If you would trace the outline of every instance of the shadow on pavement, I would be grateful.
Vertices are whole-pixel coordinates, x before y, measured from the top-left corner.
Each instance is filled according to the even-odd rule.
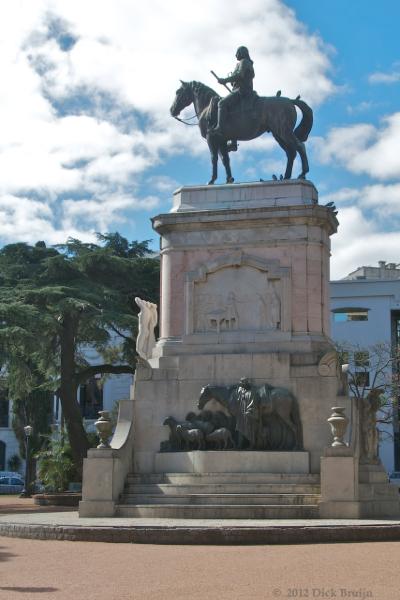
[[[12,591],[16,592],[27,593],[40,593],[53,592],[58,591],[58,588],[50,587],[11,587],[13,586],[7,587],[1,587],[0,585],[0,590]]]
[[[12,558],[18,556],[16,555],[6,551],[4,548],[5,547],[0,546],[0,562],[9,560]]]

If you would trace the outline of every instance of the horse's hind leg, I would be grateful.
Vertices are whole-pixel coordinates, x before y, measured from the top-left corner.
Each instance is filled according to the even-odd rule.
[[[230,164],[229,152],[228,151],[226,142],[224,142],[220,144],[219,149],[219,154],[226,171],[226,179],[227,183],[233,183],[234,179],[232,175]]]
[[[298,178],[301,179],[305,179],[306,174],[309,172],[309,167],[305,145],[304,143],[299,140],[293,132],[287,132],[285,136],[285,141],[290,147],[294,149],[294,159],[297,151],[299,153],[301,161],[302,166],[302,170]],[[293,160],[292,163],[293,166]]]
[[[289,136],[285,136],[285,138],[280,135],[272,134],[278,143],[282,148],[285,152],[287,157],[287,163],[285,172],[284,179],[290,179],[292,174],[293,166],[294,161],[296,156],[296,152],[297,152],[295,143],[291,140],[290,140]]]
[[[298,177],[300,179],[305,179],[306,174],[309,172],[309,165],[306,151],[305,144],[302,142],[298,141],[298,151],[301,159],[302,167],[302,171]]]

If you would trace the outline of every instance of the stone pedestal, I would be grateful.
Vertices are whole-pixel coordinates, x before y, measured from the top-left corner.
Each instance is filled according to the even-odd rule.
[[[325,455],[321,459],[321,500],[319,504],[320,518],[339,519],[366,518],[398,518],[400,514],[400,503],[397,487],[390,484],[386,473],[382,465],[360,464],[358,455],[350,448],[342,448],[326,448]]]
[[[316,204],[318,192],[310,182],[268,182],[230,186],[183,188],[174,194],[175,212],[153,218],[153,227],[161,236],[162,293],[161,298],[161,334],[158,346],[158,356],[214,353],[217,343],[219,353],[236,353],[239,344],[247,354],[252,351],[271,352],[320,352],[330,347],[327,338],[330,326],[329,303],[329,277],[330,235],[336,231],[337,221],[332,211]],[[229,312],[238,315],[228,323],[223,317]],[[268,304],[276,307],[268,315]]]
[[[289,389],[298,400],[303,426],[304,450],[310,453],[311,472],[319,472],[321,454],[331,438],[326,420],[339,390],[336,366],[329,363],[320,365],[321,358],[333,350],[330,340],[329,279],[330,235],[336,231],[337,221],[332,211],[317,204],[317,191],[311,182],[299,180],[218,186],[185,187],[175,192],[173,212],[155,217],[152,225],[161,237],[161,284],[160,338],[148,365],[140,365],[136,373],[134,394],[135,438],[134,468],[138,472],[154,472],[156,455],[162,441],[168,439],[169,429],[161,424],[169,414],[182,421],[189,411],[195,411],[201,389],[205,384],[232,385],[247,376],[254,385],[269,384]],[[212,410],[220,407],[209,403]]]
[[[306,474],[310,473],[309,456],[308,452],[297,452],[223,451],[191,451],[193,452],[160,453],[155,456],[155,473],[197,473],[201,474],[216,473],[263,473],[286,474]]]
[[[332,440],[328,419],[333,406],[350,413],[349,401],[330,338],[329,277],[330,235],[336,232],[338,222],[332,210],[317,204],[317,191],[311,182],[298,180],[219,186],[184,187],[175,193],[173,211],[153,218],[153,227],[161,235],[161,264],[160,337],[150,359],[138,362],[131,403],[125,407],[109,449],[91,451],[85,465],[81,515],[175,516],[237,518],[286,518],[384,516],[398,511],[399,501],[376,468],[360,467],[355,445],[325,450]],[[208,384],[215,386],[235,386],[243,376],[254,386],[282,387],[301,422],[303,447],[301,452],[249,451],[224,451],[160,452],[161,443],[168,449],[169,427],[162,425],[167,416],[183,422],[189,412],[195,412],[202,388]],[[174,481],[177,477],[187,483],[174,490],[176,506],[169,507],[168,486],[164,495],[145,494],[148,482]],[[247,506],[233,509],[228,496],[220,498],[221,485],[236,489],[239,481]],[[286,487],[283,494],[271,497],[268,485],[277,479]],[[262,481],[266,505],[254,509],[260,501],[254,487],[256,481]],[[261,430],[265,437],[281,430],[279,422]],[[207,410],[222,411],[222,406],[213,400],[204,405]],[[196,491],[204,478],[207,500]],[[211,505],[200,511],[192,508],[203,500]],[[297,506],[305,485],[312,487]],[[316,490],[321,469],[321,499]],[[287,428],[288,416],[277,415]],[[265,392],[264,402],[271,402],[271,393]],[[293,507],[275,505],[289,500]],[[215,501],[222,503],[215,513]]]
[[[83,472],[82,500],[79,506],[79,517],[111,517],[115,515],[116,505],[123,490],[126,477],[132,468],[133,444],[133,430],[132,426],[133,416],[133,404],[131,400],[120,400],[119,405],[118,421],[110,447],[90,449],[87,457],[84,461]]]
[[[322,500],[319,506],[321,518],[360,518],[359,492],[358,459],[350,448],[342,447],[332,447],[325,450],[325,456],[321,457],[321,496]]]

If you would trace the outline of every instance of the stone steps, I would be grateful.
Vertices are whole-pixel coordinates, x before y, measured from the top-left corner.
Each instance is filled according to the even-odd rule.
[[[320,497],[319,475],[306,474],[244,473],[172,473],[152,474],[130,474],[127,479],[124,492],[116,509],[116,515],[122,517],[141,517],[210,519],[300,519],[319,518],[318,504]]]
[[[255,484],[271,484],[275,483],[290,484],[312,484],[320,486],[320,478],[318,474],[293,474],[267,473],[263,472],[259,473],[253,473],[164,473],[160,474],[156,473],[128,474],[126,481],[127,484],[174,484],[178,485],[189,484],[219,484],[226,483]]]
[[[165,518],[200,519],[313,519],[319,517],[319,510],[317,505],[258,505],[254,504],[248,505],[234,505],[230,504],[216,505],[187,505],[189,504],[127,505],[119,504],[116,508],[116,516],[121,517],[142,517]]]
[[[124,495],[140,495],[147,494],[156,495],[199,494],[320,494],[320,486],[315,484],[302,484],[258,483],[211,483],[173,484],[155,483],[151,484],[130,483],[125,488]]]
[[[230,494],[226,493],[222,494],[207,493],[187,494],[176,494],[178,495],[149,494],[145,494],[124,495],[121,504],[127,505],[131,504],[138,505],[159,504],[212,505],[223,505],[227,504],[232,505],[282,505],[286,506],[299,505],[314,505],[318,503],[319,495],[311,494]]]

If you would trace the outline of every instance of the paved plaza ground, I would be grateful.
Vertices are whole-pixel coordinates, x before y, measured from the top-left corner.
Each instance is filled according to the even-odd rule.
[[[397,542],[274,546],[167,546],[57,541],[46,541],[0,538],[0,599],[83,600],[259,600],[278,598],[372,598],[376,600],[394,600],[400,598],[399,583],[400,546]]]
[[[0,600],[28,599],[55,600],[198,600],[260,600],[278,598],[372,598],[376,600],[394,600],[400,598],[399,583],[400,546],[397,542],[350,543],[267,546],[204,546],[123,544],[59,541],[48,541],[0,537]],[[49,510],[44,507],[34,508],[31,501],[0,497],[1,511],[20,515],[23,507],[26,511]]]
[[[29,514],[44,513],[66,511],[64,512],[76,511],[76,508],[70,507],[58,507],[42,506],[35,504],[32,498],[25,499],[15,495],[0,495],[0,515],[14,514],[15,515],[29,513]]]

